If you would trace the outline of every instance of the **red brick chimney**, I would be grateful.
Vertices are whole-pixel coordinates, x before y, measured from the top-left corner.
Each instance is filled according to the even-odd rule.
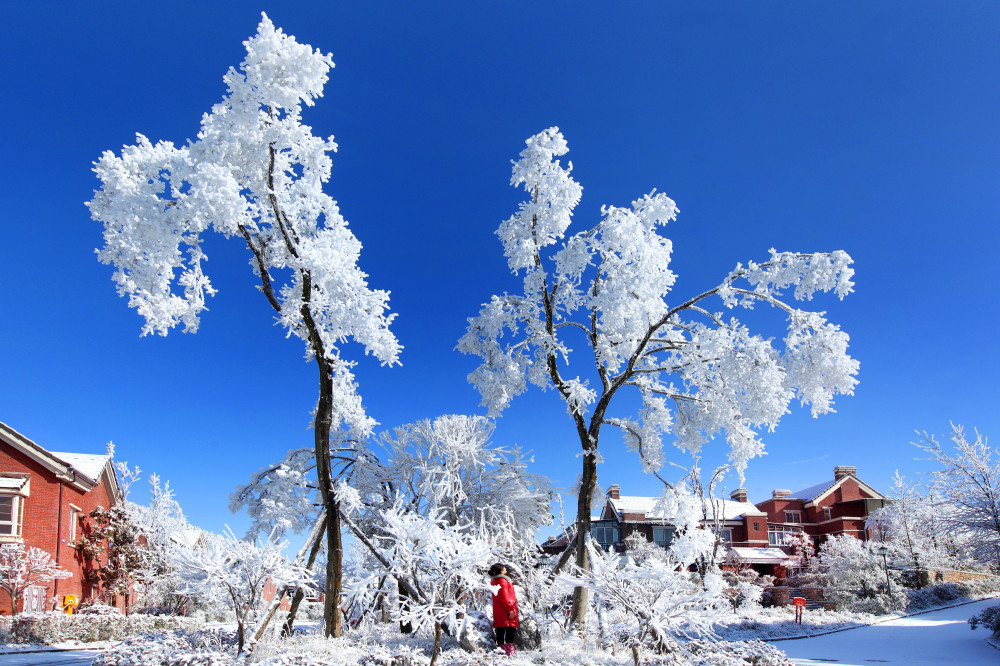
[[[731,492],[731,500],[739,502],[748,502],[748,492],[746,488],[739,488]]]
[[[617,500],[620,499],[620,488],[618,484],[612,484],[607,491],[607,495],[609,498]]]
[[[835,481],[837,481],[844,477],[849,475],[856,477],[857,472],[857,468],[854,466],[835,466],[834,469]]]

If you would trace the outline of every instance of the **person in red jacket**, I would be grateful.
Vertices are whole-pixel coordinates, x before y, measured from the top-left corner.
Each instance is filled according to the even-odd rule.
[[[519,624],[517,604],[515,592],[510,579],[507,575],[507,569],[503,564],[497,563],[490,568],[489,573],[493,590],[492,600],[493,612],[493,622],[497,643],[507,656],[513,656],[515,652],[514,637]]]

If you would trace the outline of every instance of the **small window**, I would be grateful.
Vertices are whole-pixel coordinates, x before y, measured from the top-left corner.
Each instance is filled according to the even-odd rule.
[[[723,529],[720,533],[720,542],[724,544],[732,544],[733,540],[733,531],[730,527],[726,529]]]
[[[784,513],[786,523],[801,523],[801,512],[796,510],[785,510]]]
[[[78,525],[83,516],[82,510],[78,507],[71,504],[70,507],[70,512],[68,535],[67,541],[72,544],[76,542],[79,530]]]
[[[825,521],[828,521],[832,519],[832,508],[830,507],[824,507],[823,510],[823,517]]]
[[[753,522],[753,530],[755,531],[759,531],[759,522]]]
[[[0,496],[0,536],[20,536],[20,516],[21,504],[19,496]]]

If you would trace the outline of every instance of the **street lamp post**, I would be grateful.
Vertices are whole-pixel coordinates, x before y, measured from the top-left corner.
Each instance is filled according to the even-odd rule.
[[[878,549],[883,558],[884,567],[886,576],[887,588],[888,593],[891,599],[891,584],[887,564],[887,554],[889,549],[884,545],[883,545]]]

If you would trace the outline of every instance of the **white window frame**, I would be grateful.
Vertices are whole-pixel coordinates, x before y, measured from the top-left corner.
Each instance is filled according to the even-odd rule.
[[[832,515],[832,507],[823,507],[823,513],[824,521],[832,520],[833,516]]]
[[[73,504],[69,504],[70,513],[69,530],[67,536],[67,541],[72,545],[76,545],[79,529],[79,522],[84,514],[81,508]]]
[[[801,528],[797,528],[792,526],[778,524],[776,525],[768,525],[768,542],[769,546],[780,546],[787,545],[788,540],[792,537],[802,532]]]
[[[784,512],[785,522],[789,523],[802,524],[802,512],[799,510],[795,510],[786,509]]]
[[[723,528],[719,534],[720,543],[732,545],[733,541],[733,535],[734,531],[733,528]]]
[[[10,533],[0,532],[0,540],[5,541],[20,540],[22,536],[23,499],[20,495],[4,493],[0,495],[0,500],[9,498],[11,501],[11,519],[8,521],[0,521],[0,530],[10,525]]]

